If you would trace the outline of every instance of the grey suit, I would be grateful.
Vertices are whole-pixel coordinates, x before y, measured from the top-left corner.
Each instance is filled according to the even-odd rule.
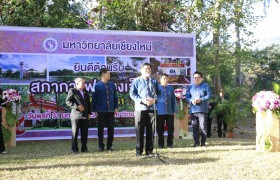
[[[81,141],[82,145],[81,150],[83,152],[87,151],[87,146],[88,130],[89,122],[88,117],[91,113],[91,105],[88,91],[87,90],[83,90],[84,98],[78,89],[74,88],[73,88],[69,90],[66,100],[66,104],[71,108],[71,114],[72,136],[72,148],[73,152],[78,152],[78,140],[77,142],[79,129],[81,129]],[[84,111],[80,111],[76,108],[80,105],[84,105]]]

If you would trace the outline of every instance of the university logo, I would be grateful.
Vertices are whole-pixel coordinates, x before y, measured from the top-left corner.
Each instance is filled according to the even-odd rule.
[[[44,40],[43,44],[43,48],[48,52],[55,52],[53,51],[57,50],[58,46],[58,43],[56,39],[52,38],[48,38]]]

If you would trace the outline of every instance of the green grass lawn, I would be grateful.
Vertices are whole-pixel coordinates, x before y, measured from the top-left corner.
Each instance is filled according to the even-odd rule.
[[[165,157],[166,165],[154,158],[145,159],[144,156],[140,157],[135,157],[135,139],[114,140],[114,152],[98,152],[97,144],[97,140],[90,139],[88,143],[90,153],[82,154],[72,154],[70,147],[71,140],[57,141],[23,142],[18,143],[16,148],[9,149],[8,155],[0,155],[0,179],[64,179],[151,179],[149,180],[158,179],[280,179],[280,153],[259,153],[255,151],[255,142],[253,138],[237,138],[233,139],[221,138],[223,139],[213,138],[208,139],[207,147],[202,147],[194,148],[190,147],[192,140],[176,140],[174,149],[162,149],[158,150],[159,154]]]

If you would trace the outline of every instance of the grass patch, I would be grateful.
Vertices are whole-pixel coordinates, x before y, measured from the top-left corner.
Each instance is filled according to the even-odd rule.
[[[90,139],[88,143],[90,153],[73,155],[70,148],[71,140],[55,141],[19,142],[16,148],[10,149],[8,155],[0,155],[0,179],[98,179],[196,179],[278,179],[280,176],[280,153],[257,153],[255,150],[255,140],[238,138],[232,139],[227,139],[209,138],[207,147],[191,148],[192,140],[175,140],[175,148],[171,149],[162,149],[158,150],[159,154],[165,157],[166,165],[154,158],[145,159],[142,157],[135,157],[135,140],[114,140],[114,152],[98,152],[97,144],[97,140]]]

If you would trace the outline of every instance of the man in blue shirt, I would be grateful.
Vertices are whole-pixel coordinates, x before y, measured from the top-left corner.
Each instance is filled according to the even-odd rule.
[[[174,118],[176,114],[176,99],[175,95],[174,90],[171,85],[167,85],[168,81],[168,75],[163,73],[160,77],[160,83],[159,88],[161,93],[158,97],[157,106],[157,110],[158,114],[157,119],[157,125],[158,143],[159,148],[163,148],[164,146],[164,125],[166,121],[166,123],[168,130],[167,146],[170,148],[173,148],[174,128]]]
[[[114,116],[118,111],[118,100],[116,88],[114,83],[110,82],[110,71],[106,68],[102,68],[100,72],[101,79],[95,86],[92,95],[92,102],[93,112],[97,112],[96,114],[98,122],[98,131],[99,151],[104,151],[104,145],[103,141],[104,135],[104,127],[106,126],[108,131],[107,146],[107,150],[109,151],[113,151],[112,145],[114,136]]]
[[[135,118],[136,140],[136,156],[141,156],[143,152],[144,142],[144,133],[146,128],[146,155],[152,155],[153,148],[153,144],[154,126],[153,128],[155,114],[154,113],[155,95],[159,95],[159,89],[157,80],[150,76],[151,72],[151,68],[149,63],[143,63],[140,70],[141,72],[141,76],[134,79],[131,86],[130,91],[130,96],[135,102]]]
[[[186,95],[186,99],[187,101],[190,105],[191,121],[193,129],[193,137],[195,142],[193,146],[194,147],[201,145],[201,146],[205,146],[206,141],[207,129],[207,124],[208,104],[208,100],[211,96],[211,92],[210,88],[208,84],[203,82],[203,77],[201,72],[196,71],[193,75],[194,80],[194,84],[190,85],[187,91]],[[201,131],[201,143],[199,140],[199,127]]]

